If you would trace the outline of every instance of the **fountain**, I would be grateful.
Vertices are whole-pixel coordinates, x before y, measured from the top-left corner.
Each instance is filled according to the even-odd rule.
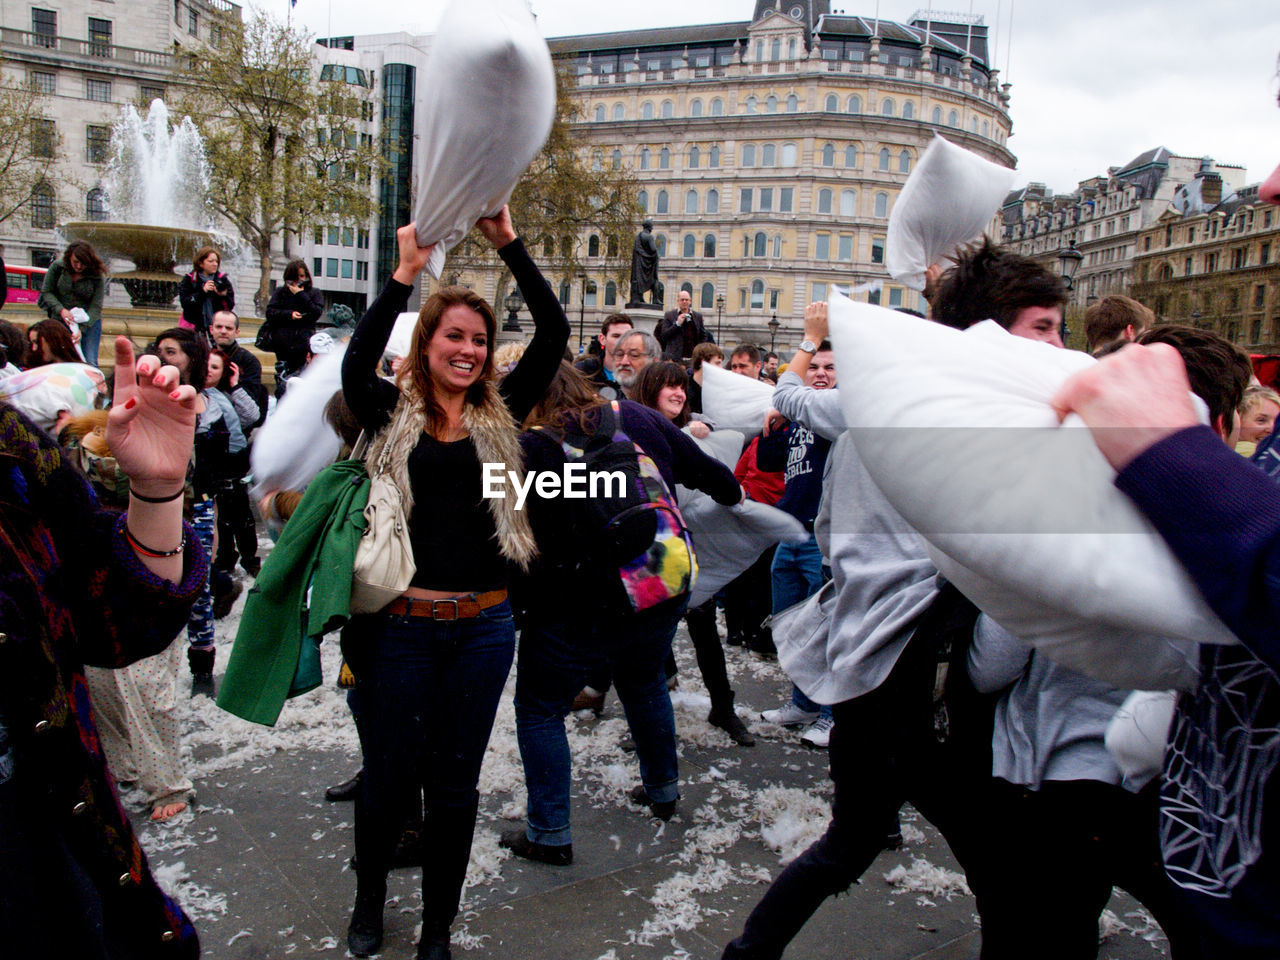
[[[202,139],[189,117],[171,128],[167,106],[159,99],[152,101],[144,120],[133,106],[127,106],[112,130],[112,157],[108,167],[107,184],[109,220],[67,222],[61,229],[69,241],[84,240],[102,254],[133,261],[135,270],[113,275],[125,288],[134,307],[172,307],[181,277],[173,272],[178,263],[189,263],[197,247],[213,244],[214,235],[206,229],[212,220],[206,202],[208,174]]]

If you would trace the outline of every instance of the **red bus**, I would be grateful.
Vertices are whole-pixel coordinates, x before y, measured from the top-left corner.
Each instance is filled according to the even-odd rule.
[[[5,299],[5,303],[35,303],[39,297],[47,270],[40,267],[6,265],[5,274],[8,289]]]

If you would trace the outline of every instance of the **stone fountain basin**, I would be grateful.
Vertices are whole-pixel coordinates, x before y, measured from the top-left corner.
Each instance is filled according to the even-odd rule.
[[[137,269],[132,273],[119,273],[112,276],[122,278],[136,275],[140,279],[159,279],[163,276],[172,274],[175,266],[190,264],[198,247],[215,244],[214,233],[192,229],[122,223],[89,221],[65,223],[61,228],[68,241],[82,240],[91,244],[99,254],[132,261]]]

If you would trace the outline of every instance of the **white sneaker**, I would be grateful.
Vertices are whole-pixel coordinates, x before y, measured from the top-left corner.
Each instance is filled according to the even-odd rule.
[[[804,732],[801,736],[801,741],[812,748],[825,749],[829,746],[830,734],[835,722],[828,716],[819,716]]]
[[[765,722],[787,727],[810,725],[819,718],[820,713],[806,711],[797,706],[794,702],[789,700],[780,708],[765,711],[761,713],[761,719]]]

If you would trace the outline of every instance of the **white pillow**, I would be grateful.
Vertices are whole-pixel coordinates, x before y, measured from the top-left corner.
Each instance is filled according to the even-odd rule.
[[[678,485],[676,492],[681,511],[693,540],[698,569],[690,599],[690,606],[700,605],[750,567],[769,546],[782,542],[800,542],[808,539],[808,533],[796,518],[775,507],[749,500],[731,507],[718,504],[707,494]],[[733,469],[743,450],[744,435],[735,431],[716,430],[703,439],[694,439],[705,452]]]
[[[701,368],[703,372],[702,397],[703,414],[715,424],[717,430],[731,430],[740,432],[750,439],[762,432],[764,416],[773,404],[774,385],[761,380],[754,380],[713,365],[704,363]]]
[[[913,289],[924,290],[926,268],[952,255],[956,247],[982,235],[998,211],[1013,182],[1014,171],[985,159],[936,135],[910,175],[893,207],[886,236],[885,266],[891,276]]]
[[[323,418],[324,407],[335,393],[341,390],[341,369],[347,346],[344,342],[328,353],[319,355],[295,378],[289,381],[288,390],[256,434],[251,450],[251,468],[255,478],[254,495],[256,499],[273,490],[299,491],[305,488],[318,473],[336,459],[341,449],[341,440]]]
[[[60,413],[65,411],[75,417],[95,409],[102,409],[109,406],[108,394],[105,376],[98,368],[87,364],[61,362],[37,367],[0,379],[0,400],[6,400],[43,429],[53,432]]]
[[[939,571],[1006,629],[1067,666],[1117,686],[1151,689],[1185,688],[1195,682],[1198,643],[1235,643],[1235,638],[1210,610],[1161,537],[1113,482],[1115,474],[1077,417],[1060,425],[1049,401],[1068,374],[1096,362],[1087,355],[1012,336],[989,320],[963,333],[933,322],[832,296],[830,303],[831,333],[841,379],[840,399],[862,462],[892,505],[921,534]]]
[[[446,253],[468,233],[480,217],[496,215],[548,137],[555,113],[555,78],[550,53],[525,0],[454,0],[445,12],[432,41],[431,54],[417,82],[424,96],[416,148],[419,153],[416,220],[418,240],[422,246],[439,243],[426,268],[432,278],[441,278]]]

